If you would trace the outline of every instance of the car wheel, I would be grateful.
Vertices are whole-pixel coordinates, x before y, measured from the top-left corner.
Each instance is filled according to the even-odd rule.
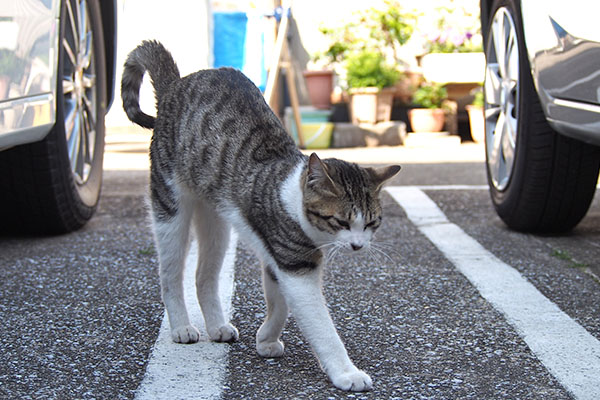
[[[92,217],[98,202],[102,179],[102,166],[104,147],[104,118],[106,110],[106,73],[102,25],[98,0],[63,0],[61,7],[56,99],[56,124],[43,141],[20,146],[0,153],[2,176],[0,184],[0,212],[3,230],[33,233],[63,233],[78,229]]]
[[[493,204],[500,218],[511,228],[516,230],[545,233],[557,233],[570,230],[584,217],[594,196],[600,164],[600,152],[598,147],[592,146],[556,133],[546,121],[533,81],[524,41],[522,24],[518,1],[504,0],[495,2],[490,14],[485,51],[487,61],[484,87],[486,128],[485,140],[487,175]]]

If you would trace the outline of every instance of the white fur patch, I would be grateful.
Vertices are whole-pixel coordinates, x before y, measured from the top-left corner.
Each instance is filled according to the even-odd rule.
[[[342,230],[337,233],[336,238],[338,242],[343,242],[349,249],[353,245],[362,248],[367,248],[370,244],[372,236],[372,229],[365,229],[366,222],[361,212],[358,212],[356,218],[352,223],[349,230]]]
[[[334,237],[327,232],[321,231],[312,225],[305,216],[303,208],[303,191],[301,185],[301,176],[307,164],[303,162],[297,165],[293,172],[288,176],[281,186],[280,197],[285,208],[289,215],[298,222],[306,235],[318,246],[330,243],[334,241]]]

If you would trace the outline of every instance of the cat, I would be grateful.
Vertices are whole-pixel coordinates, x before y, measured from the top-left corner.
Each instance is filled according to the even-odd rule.
[[[379,195],[383,183],[398,173],[400,166],[366,168],[336,159],[321,160],[314,152],[308,157],[301,152],[267,104],[258,88],[239,71],[231,68],[201,70],[182,78],[171,54],[158,41],[145,41],[129,54],[125,63],[121,86],[123,105],[129,120],[153,131],[150,147],[150,204],[153,229],[159,257],[161,293],[169,319],[172,339],[179,343],[193,343],[199,341],[199,331],[190,323],[183,298],[182,273],[188,248],[190,225],[195,226],[199,255],[196,276],[197,295],[210,339],[219,342],[232,342],[238,339],[238,331],[224,316],[218,295],[218,276],[228,243],[230,227],[234,228],[245,243],[254,250],[261,262],[264,294],[268,313],[256,336],[256,349],[262,357],[281,357],[285,349],[280,337],[290,311],[314,351],[322,368],[334,385],[342,390],[363,391],[372,389],[372,379],[352,363],[330,317],[322,292],[323,250],[329,246],[345,247],[349,250],[357,251],[368,246],[382,219]],[[150,74],[156,97],[157,117],[152,117],[142,112],[139,105],[139,90],[145,72]]]

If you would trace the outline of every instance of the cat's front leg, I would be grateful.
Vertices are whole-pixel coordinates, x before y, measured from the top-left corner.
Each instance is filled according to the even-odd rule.
[[[284,351],[284,343],[279,339],[288,316],[288,307],[278,285],[277,278],[271,268],[264,266],[262,275],[263,281],[263,288],[267,309],[267,314],[265,320],[259,329],[256,336],[256,348],[260,356],[269,358],[282,356]]]
[[[345,391],[366,391],[372,389],[372,381],[368,374],[356,367],[351,361],[330,317],[321,288],[321,281],[320,270],[317,268],[309,271],[289,272],[278,270],[277,276],[278,283],[287,303],[291,310],[303,334],[311,345],[324,371],[335,386]]]

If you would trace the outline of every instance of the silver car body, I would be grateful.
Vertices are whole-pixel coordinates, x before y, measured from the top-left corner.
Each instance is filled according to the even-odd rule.
[[[60,14],[61,0],[0,0],[0,150],[22,144],[35,142],[44,138],[55,124],[56,112],[57,72],[60,47],[59,41]],[[104,42],[106,63],[107,91],[107,110],[110,106],[114,93],[116,30],[116,0],[100,0],[101,17],[104,31]]]
[[[50,131],[55,121],[55,98],[57,77],[58,35],[60,0],[55,0],[1,0],[0,5],[0,149],[41,139]]]
[[[589,0],[521,0],[521,7],[525,39],[533,77],[547,121],[560,133],[596,145],[600,145],[600,27],[598,19],[600,4]]]

